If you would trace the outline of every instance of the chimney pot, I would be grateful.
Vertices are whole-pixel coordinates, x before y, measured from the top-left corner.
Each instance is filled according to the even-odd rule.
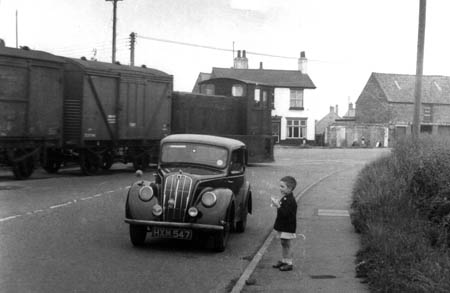
[[[336,114],[339,115],[338,110],[338,105],[335,106],[336,112]]]
[[[246,58],[246,50],[243,50],[243,56],[241,57]]]
[[[302,72],[300,73],[306,74],[307,72],[307,59],[305,53],[305,51],[301,51],[300,54],[300,58],[298,60],[298,70]]]
[[[260,69],[263,69],[263,62],[260,62]]]
[[[240,58],[241,56],[241,52],[239,49],[237,52],[237,57]]]

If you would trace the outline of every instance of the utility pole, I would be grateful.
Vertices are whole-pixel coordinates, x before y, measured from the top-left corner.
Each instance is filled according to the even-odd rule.
[[[16,48],[18,48],[18,10],[16,10],[16,20],[15,18],[16,22]]]
[[[426,0],[420,0],[419,21],[418,35],[417,54],[416,72],[415,81],[415,102],[414,106],[413,127],[413,139],[418,139],[420,134],[420,110],[421,106],[422,86],[423,67],[424,51],[425,26],[426,20]]]
[[[116,23],[117,5],[117,1],[123,1],[121,0],[104,0],[108,2],[113,2],[113,27],[112,46],[112,63],[115,63],[116,59]]]
[[[135,48],[136,33],[132,32],[130,35],[130,66],[134,66]]]

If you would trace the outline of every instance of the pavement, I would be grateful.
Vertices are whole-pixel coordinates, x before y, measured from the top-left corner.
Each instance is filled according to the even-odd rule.
[[[297,194],[298,201],[297,228],[297,239],[293,240],[294,266],[293,271],[283,272],[271,267],[281,258],[281,246],[273,231],[254,257],[233,289],[232,293],[244,292],[369,292],[368,287],[355,277],[355,257],[360,245],[359,236],[355,233],[348,214],[350,203],[352,186],[360,168],[354,167],[343,171],[334,173],[321,179]]]

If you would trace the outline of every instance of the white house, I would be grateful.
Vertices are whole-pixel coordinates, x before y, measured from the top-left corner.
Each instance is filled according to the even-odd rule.
[[[231,96],[250,96],[254,96],[255,103],[261,103],[269,102],[272,109],[271,113],[272,119],[272,133],[276,138],[276,142],[290,144],[301,144],[307,141],[315,141],[315,122],[308,108],[308,100],[305,94],[305,89],[315,89],[316,87],[306,72],[307,60],[305,56],[305,52],[301,52],[301,55],[298,61],[299,70],[283,70],[263,69],[261,62],[259,69],[248,69],[248,61],[245,50],[241,52],[242,51],[238,51],[238,55],[234,60],[234,67],[230,68],[213,68],[211,74],[201,73],[194,88],[194,92],[198,92],[206,94],[226,94],[223,90],[223,88],[235,87],[232,81],[241,83],[244,87],[240,85],[238,87],[245,89],[238,92],[232,91]],[[217,81],[214,85],[210,84],[213,80]]]

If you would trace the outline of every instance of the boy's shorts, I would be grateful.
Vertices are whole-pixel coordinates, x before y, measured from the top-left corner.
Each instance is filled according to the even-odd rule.
[[[294,239],[296,238],[296,234],[294,233],[284,232],[276,231],[277,233],[277,238],[282,239]]]

